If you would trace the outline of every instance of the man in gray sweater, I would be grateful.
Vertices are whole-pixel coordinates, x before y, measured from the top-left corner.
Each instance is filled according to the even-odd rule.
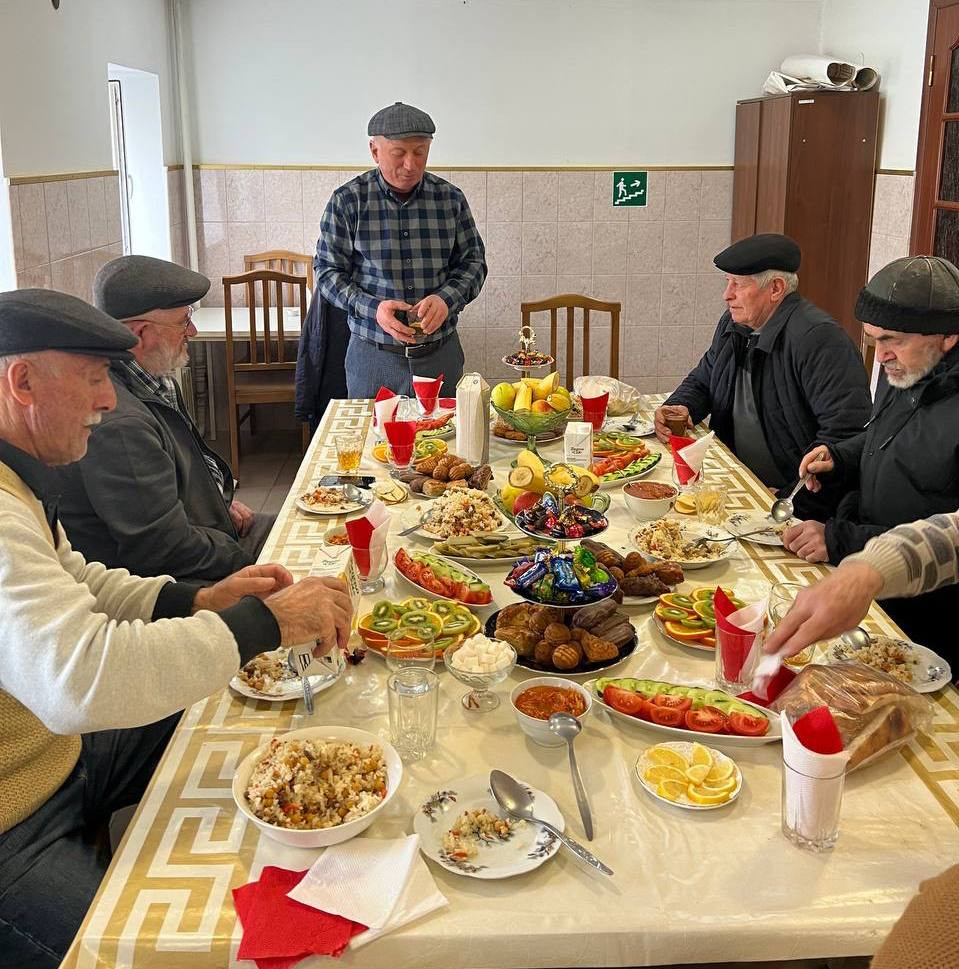
[[[234,497],[234,480],[229,464],[207,446],[186,409],[172,374],[186,363],[188,342],[197,331],[191,322],[193,304],[208,292],[209,278],[167,261],[133,254],[110,261],[98,273],[93,287],[96,307],[123,323],[138,340],[127,359],[113,361],[110,372],[118,402],[92,434],[84,459],[50,472],[50,495],[58,495],[58,512],[73,546],[88,559],[146,576],[168,574],[177,579],[218,580],[255,561],[275,518],[254,513]]]
[[[143,579],[86,559],[73,549],[44,492],[45,469],[81,459],[93,428],[116,403],[109,361],[126,359],[136,339],[126,327],[75,297],[41,289],[0,293],[0,966],[55,967],[60,963],[95,894],[110,857],[88,836],[117,809],[140,799],[182,708],[224,687],[240,665],[266,649],[318,640],[317,655],[348,641],[352,608],[343,583],[311,577],[296,583],[280,565],[251,566],[207,588],[162,576]]]

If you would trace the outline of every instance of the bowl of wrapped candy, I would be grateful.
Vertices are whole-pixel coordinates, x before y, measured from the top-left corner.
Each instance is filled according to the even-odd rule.
[[[573,541],[598,535],[608,528],[608,518],[597,508],[589,508],[578,502],[556,497],[550,492],[546,492],[534,505],[516,514],[514,520],[517,527],[531,537]]]
[[[505,580],[505,585],[528,602],[560,608],[577,608],[609,598],[616,592],[618,585],[611,573],[597,562],[596,556],[586,548],[578,546],[571,552],[560,552],[543,549],[516,562]]]

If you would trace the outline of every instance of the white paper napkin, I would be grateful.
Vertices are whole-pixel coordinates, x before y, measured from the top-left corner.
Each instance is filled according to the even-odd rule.
[[[368,926],[370,930],[355,937],[351,944],[358,947],[447,904],[419,854],[419,838],[416,834],[398,839],[357,838],[326,849],[296,887],[288,893],[288,897],[325,912],[339,915]]]
[[[710,432],[681,449],[677,453],[695,473],[699,474],[702,469],[705,457],[715,438],[715,432]]]
[[[376,426],[383,429],[385,422],[393,420],[401,402],[402,398],[398,396],[394,396],[374,403],[374,410]]]
[[[374,528],[370,540],[370,575],[377,575],[379,571],[382,560],[388,553],[386,542],[392,518],[391,514],[382,502],[375,500],[371,506],[367,516]]]

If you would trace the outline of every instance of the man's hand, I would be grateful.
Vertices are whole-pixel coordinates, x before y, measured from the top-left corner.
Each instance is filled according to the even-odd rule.
[[[308,576],[265,599],[265,604],[273,612],[280,629],[282,646],[300,645],[316,638],[321,644],[313,653],[318,658],[330,650],[335,642],[345,649],[351,632],[352,606],[345,581]]]
[[[440,296],[434,294],[424,298],[413,308],[423,327],[423,332],[427,335],[431,334],[440,328],[447,318],[449,313],[447,305]]]
[[[293,581],[292,575],[280,564],[250,565],[211,586],[200,589],[195,597],[192,609],[193,613],[203,610],[221,611],[236,604],[246,596],[254,596],[264,599],[291,585]]]
[[[253,524],[254,513],[250,508],[241,502],[234,500],[229,507],[229,514],[235,529],[240,537],[246,536]]]
[[[800,462],[799,473],[800,478],[809,470],[811,476],[806,483],[806,488],[812,492],[817,492],[822,488],[816,474],[832,472],[835,467],[835,462],[828,448],[824,445],[818,445],[804,456]]]
[[[654,416],[655,431],[658,438],[662,443],[668,444],[669,438],[672,433],[666,423],[667,419],[684,419],[687,427],[692,427],[688,408],[683,405],[663,405],[656,409]]]
[[[828,561],[828,555],[825,538],[825,525],[817,521],[807,520],[785,530],[782,537],[784,546],[799,557],[811,563],[824,562]]]
[[[398,320],[395,315],[395,311],[405,311],[412,308],[409,304],[401,300],[381,300],[376,309],[376,323],[382,330],[402,343],[415,343],[415,334],[413,330]]]
[[[874,599],[882,590],[883,578],[876,569],[863,563],[849,562],[843,564],[825,579],[799,593],[791,609],[763,645],[764,652],[772,654],[785,649],[787,655],[792,656],[814,643],[833,637],[858,625]]]

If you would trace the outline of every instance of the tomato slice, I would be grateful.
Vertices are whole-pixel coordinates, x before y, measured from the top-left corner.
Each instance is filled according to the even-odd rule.
[[[647,703],[641,695],[629,690],[607,684],[603,692],[603,698],[604,702],[619,712],[632,716],[641,717]]]
[[[676,709],[684,713],[691,708],[692,704],[691,698],[667,694],[658,694],[650,701],[654,706]]]
[[[683,727],[685,712],[678,708],[657,705],[650,703],[648,707],[648,717],[651,722],[659,725],[673,727]]]
[[[725,731],[728,725],[728,721],[725,715],[719,709],[709,706],[705,706],[697,710],[688,710],[685,714],[685,724],[688,729],[699,732],[716,734]]]
[[[769,728],[769,721],[763,716],[753,716],[737,711],[732,711],[729,716],[729,727],[734,734],[745,736],[764,736]]]

